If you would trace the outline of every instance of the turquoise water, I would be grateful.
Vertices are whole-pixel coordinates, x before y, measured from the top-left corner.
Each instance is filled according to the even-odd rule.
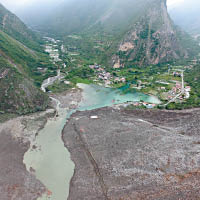
[[[61,136],[62,130],[68,119],[75,110],[71,110],[58,108],[58,112],[59,116],[55,119],[49,119],[43,130],[41,130],[36,139],[31,145],[34,145],[38,147],[37,149],[30,148],[28,152],[24,156],[24,162],[28,171],[32,168],[35,170],[35,175],[46,187],[50,191],[49,195],[46,193],[40,198],[37,200],[66,200],[69,193],[69,189],[70,181],[73,175],[74,171],[74,163],[71,161],[70,154],[64,146]],[[83,98],[79,105],[79,107],[77,110],[83,111],[84,110],[90,110],[103,107],[126,102],[129,101],[138,101],[142,100],[151,103],[159,103],[159,101],[156,97],[150,96],[135,92],[133,93],[123,94],[123,90],[107,88],[95,85],[91,85],[79,84],[78,86],[83,90],[82,93]],[[60,104],[58,100],[56,100],[58,105]]]
[[[128,102],[135,102],[142,101],[155,104],[159,104],[160,102],[158,98],[153,96],[146,95],[142,93],[134,92],[124,93],[124,88],[120,89],[116,89],[101,87],[103,86],[94,85],[78,84],[78,85],[83,91],[82,96],[83,94],[83,99],[81,103],[80,102],[80,106],[79,110],[95,109],[107,106],[111,106],[114,104],[118,104]]]

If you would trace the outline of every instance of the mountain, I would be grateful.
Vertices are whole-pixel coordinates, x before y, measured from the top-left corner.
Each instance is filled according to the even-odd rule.
[[[167,12],[166,2],[162,0],[160,1],[149,1],[149,3],[145,3],[146,7],[143,13],[139,16],[138,20],[134,22],[133,26],[127,31],[118,45],[118,52],[114,58],[114,64],[117,68],[118,65],[123,65],[127,60],[135,62],[140,65],[149,64],[156,64],[175,61],[181,58],[188,58],[190,53],[189,50],[186,49],[181,41],[184,38],[179,36],[184,34],[182,31],[175,27],[169,16]]]
[[[56,6],[52,13],[48,14],[37,24],[39,29],[50,34],[52,36],[62,38],[66,44],[76,45],[76,49],[81,49],[81,54],[85,54],[85,51],[92,58],[105,62],[109,65],[116,67],[135,64],[142,65],[156,64],[170,62],[182,59],[186,59],[195,55],[198,47],[187,34],[174,25],[167,12],[166,0],[108,0],[110,1],[104,0],[67,0]],[[77,33],[82,38],[78,42],[66,37]],[[85,55],[85,59],[87,59],[88,55]]]
[[[199,11],[200,7],[200,3],[199,0],[192,0],[188,1],[184,1],[180,4],[170,9],[169,10],[170,15],[176,24],[183,28],[186,31],[194,35],[194,36],[199,35],[200,35],[200,15]]]
[[[23,5],[22,5],[15,9],[15,14],[27,24],[32,26],[32,27],[37,29],[39,25],[42,25],[45,20],[46,20],[47,16],[51,15],[52,12],[53,14],[56,8],[64,0],[56,0],[58,1],[52,0],[45,0],[39,1],[39,4],[36,0],[34,1],[28,1]]]
[[[39,36],[37,35],[28,28],[19,18],[8,10],[1,4],[0,5],[0,29],[15,39],[24,44],[28,47],[39,50],[40,49],[39,44],[41,42]]]
[[[44,110],[47,106],[48,102],[48,97],[40,91],[40,89],[35,86],[36,81],[39,81],[40,77],[34,78],[34,74],[38,66],[42,65],[41,63],[45,61],[41,53],[36,52],[34,49],[37,48],[41,48],[39,44],[34,40],[35,38],[34,33],[25,26],[15,15],[11,13],[1,5],[0,6],[0,61],[0,113],[10,113],[23,114],[40,110]],[[33,47],[32,49],[29,47]]]

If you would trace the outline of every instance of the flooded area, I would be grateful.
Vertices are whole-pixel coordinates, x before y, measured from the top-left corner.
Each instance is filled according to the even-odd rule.
[[[37,179],[41,181],[47,189],[47,191],[45,195],[37,200],[66,200],[69,193],[69,189],[70,181],[73,175],[74,171],[74,163],[71,161],[70,154],[64,144],[61,136],[63,128],[71,114],[78,110],[82,111],[87,110],[91,110],[107,106],[111,106],[114,104],[118,104],[128,102],[144,101],[157,104],[160,101],[155,97],[150,96],[140,93],[130,93],[124,94],[121,90],[117,89],[106,88],[101,86],[95,85],[78,84],[78,86],[82,91],[82,100],[79,104],[78,108],[74,109],[60,108],[60,102],[54,98],[52,100],[56,101],[57,105],[58,117],[49,120],[43,129],[39,133],[28,152],[24,156],[24,162],[28,171],[35,173]]]
[[[83,99],[80,104],[80,106],[79,110],[83,111],[84,110],[88,110],[109,106],[111,106],[115,104],[119,104],[127,102],[138,102],[142,101],[154,104],[159,104],[160,100],[156,97],[154,96],[150,96],[142,93],[136,92],[131,92],[125,93],[124,94],[123,89],[118,89],[108,88],[97,85],[92,85],[94,84],[89,85],[83,84],[78,84],[78,87],[82,89],[83,91],[82,93]]]

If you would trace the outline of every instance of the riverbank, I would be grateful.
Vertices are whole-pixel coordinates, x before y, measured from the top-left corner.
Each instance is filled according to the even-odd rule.
[[[51,94],[50,97],[52,97],[56,99],[60,102],[60,108],[72,109],[76,109],[78,107],[78,103],[80,102],[82,98],[81,89],[77,88],[72,88],[72,89],[61,93],[55,94]],[[54,100],[53,102],[52,100],[51,104],[56,110],[56,105]]]
[[[46,124],[50,119],[55,120],[55,111],[57,106],[53,100],[50,105],[55,109],[50,109],[46,111],[19,117],[8,120],[0,124],[0,150],[1,154],[0,159],[0,168],[3,170],[0,170],[0,195],[2,199],[7,200],[13,199],[28,200],[26,199],[33,200],[37,199],[45,193],[49,194],[47,188],[35,177],[35,168],[27,168],[23,162],[24,158],[24,154],[29,150],[30,152],[35,151],[40,151],[41,147],[34,143],[36,142],[39,132],[44,128]],[[64,109],[74,109],[78,104],[81,99],[81,91],[78,89],[74,89],[57,95],[50,95],[56,98],[60,101],[60,107]]]
[[[125,199],[136,200],[147,199],[151,200],[180,199],[191,199],[195,200],[199,199],[200,193],[199,189],[200,185],[199,153],[200,149],[199,140],[200,124],[199,126],[200,113],[199,109],[180,111],[140,110],[130,110],[110,108],[101,108],[96,110],[80,112],[73,114],[63,130],[63,138],[65,145],[71,153],[71,157],[75,164],[75,171],[70,186],[70,192],[68,200],[101,199]]]
[[[125,110],[123,102],[134,100],[137,101],[143,99],[154,103],[158,99],[140,94],[131,94],[124,96],[118,91],[93,85],[87,85],[81,84],[79,89],[73,89],[60,94],[51,94],[52,104],[55,110],[51,110],[50,115],[37,114],[17,118],[0,125],[0,131],[3,136],[5,132],[10,135],[14,135],[13,140],[16,138],[24,142],[16,144],[18,150],[9,149],[10,152],[18,158],[17,162],[12,158],[12,165],[10,164],[11,160],[5,157],[3,164],[12,166],[12,171],[16,172],[22,180],[17,186],[25,187],[23,196],[17,198],[34,200],[43,194],[38,200],[54,199],[58,200],[65,199],[70,187],[70,193],[69,198],[74,200],[83,199],[83,194],[86,193],[85,199],[91,194],[88,199],[103,199],[108,194],[107,184],[112,186],[113,182],[111,176],[119,176],[122,181],[115,189],[122,194],[121,189],[129,179],[119,174],[127,172],[122,170],[116,175],[113,171],[109,171],[111,163],[112,170],[118,170],[119,165],[111,162],[116,156],[115,152],[123,153],[122,158],[127,152],[131,155],[135,153],[135,149],[132,149],[130,142],[134,143],[136,139],[143,140],[149,145],[145,138],[140,135],[148,131],[150,135],[153,133],[159,135],[160,141],[163,136],[162,131],[168,131],[170,136],[178,133],[171,128],[171,124],[163,125],[165,116],[172,121],[172,126],[176,129],[173,123],[177,123],[178,128],[183,127],[180,131],[179,135],[184,135],[185,126],[179,123],[185,122],[187,114],[188,121],[200,116],[192,114],[200,111],[196,110],[188,112],[176,115],[175,112],[151,110]],[[109,174],[111,179],[108,183],[104,182],[104,175],[101,170]],[[68,117],[77,110],[90,110],[92,111],[78,112],[69,119],[69,124],[66,122]],[[4,196],[10,196],[9,192],[0,187]],[[22,191],[17,187],[15,193],[11,191],[11,196]],[[25,178],[31,179],[31,183],[27,181],[23,182]],[[93,191],[97,191],[96,196],[92,197]],[[184,121],[177,122],[178,116]],[[127,162],[132,162],[131,158],[127,157]],[[29,144],[22,150],[23,144]],[[15,167],[15,162],[19,164],[19,168]],[[128,164],[128,171],[133,170]],[[23,155],[25,152],[24,161],[26,168],[23,163]],[[124,148],[127,142],[127,148],[124,153]],[[128,116],[129,111],[134,116]],[[4,143],[9,147],[9,141]],[[78,189],[80,183],[82,190]],[[62,137],[63,141],[61,139],[61,133],[63,129]],[[9,152],[5,152],[5,156],[10,153]],[[117,162],[121,162],[117,156]],[[12,179],[10,175],[9,179],[10,183]],[[36,195],[33,191],[39,191]],[[187,122],[188,128],[191,123]],[[73,125],[74,129],[68,128]],[[58,115],[54,114],[56,109]],[[76,167],[74,173],[74,162]],[[138,130],[132,133],[131,130]],[[64,148],[63,140],[66,143]],[[16,124],[14,120],[19,120]],[[47,170],[46,166],[51,166]],[[188,148],[184,142],[185,148]],[[19,171],[23,168],[22,173]],[[103,162],[102,166],[99,162]],[[37,183],[35,187],[33,183]],[[91,182],[94,186],[90,186]],[[156,130],[162,133],[155,132]],[[120,135],[115,135],[115,132]],[[199,130],[197,126],[196,130]],[[155,145],[158,145],[153,141]]]
[[[49,117],[52,117],[54,114],[54,110],[47,110],[46,112],[42,112],[27,116],[18,117],[5,122],[0,124],[0,150],[1,154],[0,159],[0,193],[1,199],[6,200],[14,199],[27,200],[35,200],[44,193],[46,189],[43,184],[36,179],[34,175],[34,172],[30,173],[27,171],[25,166],[23,163],[23,158],[25,153],[30,147],[30,143],[35,140],[35,138],[40,130],[44,127]]]
[[[82,98],[81,90],[77,89],[73,89],[59,94],[51,94],[50,97],[52,100],[51,105],[56,111],[56,113],[52,119],[49,119],[45,126],[39,133],[35,140],[30,144],[37,147],[33,149],[30,149],[25,153],[24,158],[24,162],[26,166],[29,171],[34,170],[34,174],[39,181],[44,184],[47,189],[43,194],[38,200],[64,200],[68,195],[69,185],[74,169],[74,163],[71,161],[69,151],[65,148],[61,137],[61,133],[64,126],[72,112],[78,108],[78,105]]]

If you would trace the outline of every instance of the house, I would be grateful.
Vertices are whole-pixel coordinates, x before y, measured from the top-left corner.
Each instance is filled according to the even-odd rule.
[[[119,80],[124,83],[126,82],[126,79],[123,77]]]
[[[190,86],[186,86],[185,89],[186,92],[190,92],[191,91],[191,87]]]
[[[155,106],[152,105],[154,104],[147,104],[146,107],[148,109],[153,109]]]
[[[99,69],[99,65],[95,65],[94,68],[95,69]]]
[[[181,84],[177,82],[176,85],[176,89],[181,89],[182,88]]]
[[[111,81],[107,80],[106,82],[105,80],[105,85],[107,86],[111,84]]]
[[[95,65],[89,65],[90,70],[91,69],[94,69]]]
[[[120,78],[118,77],[117,76],[114,80],[114,82],[120,82]]]
[[[181,73],[179,72],[173,72],[173,76],[176,77],[181,77]]]
[[[99,71],[104,71],[104,69],[103,68],[100,68],[96,70],[98,71],[101,72]]]
[[[135,106],[139,106],[140,105],[139,102],[136,102],[132,104]]]
[[[166,88],[164,87],[159,88],[162,90],[166,90]]]
[[[175,87],[173,87],[172,90],[175,94],[177,92],[177,88]]]
[[[188,99],[190,98],[190,93],[186,91],[185,94],[185,98]]]

